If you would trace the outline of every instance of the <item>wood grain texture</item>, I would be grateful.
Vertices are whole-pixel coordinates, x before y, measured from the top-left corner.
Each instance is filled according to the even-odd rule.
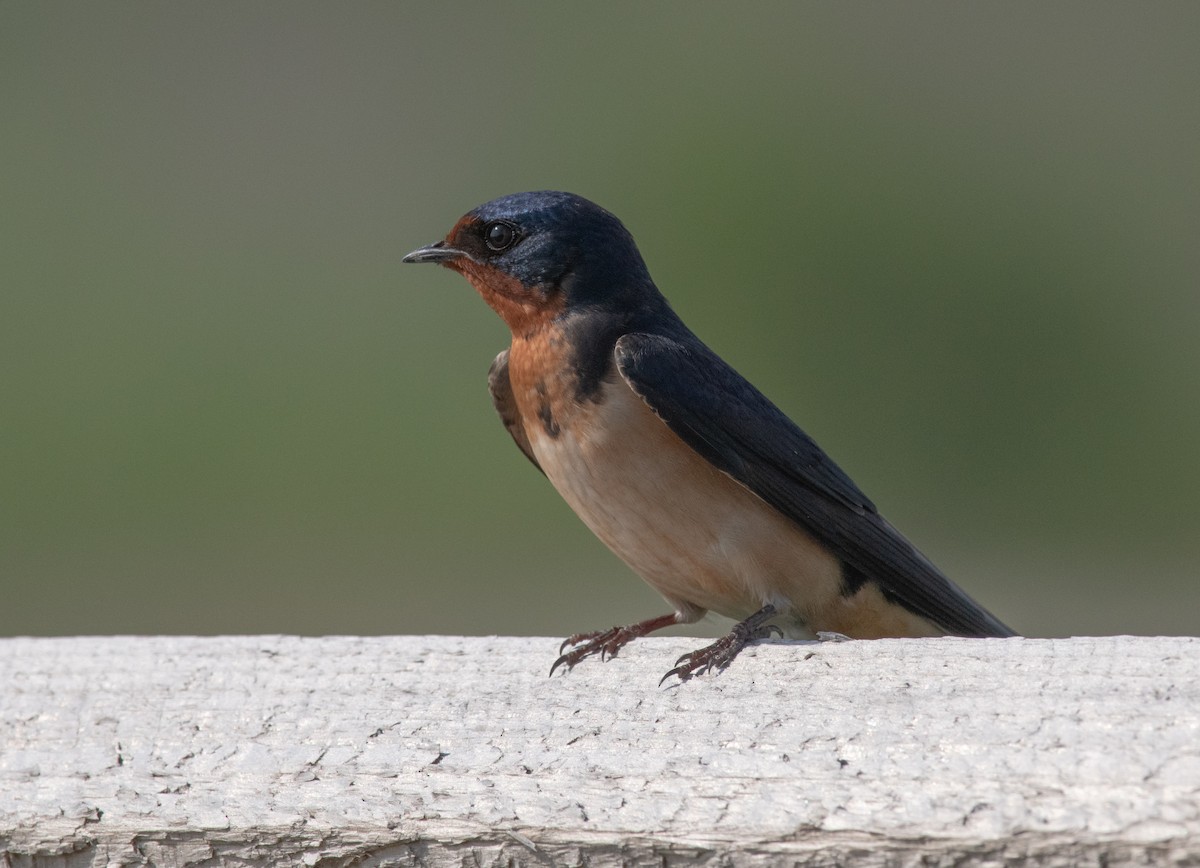
[[[1187,638],[947,639],[765,644],[746,651],[725,674],[659,689],[655,683],[678,655],[703,643],[681,638],[639,640],[610,662],[587,661],[566,677],[545,678],[558,643],[550,639],[440,637],[310,638],[269,637],[0,639],[0,866],[400,865],[1004,865],[1200,865],[1200,640]]]

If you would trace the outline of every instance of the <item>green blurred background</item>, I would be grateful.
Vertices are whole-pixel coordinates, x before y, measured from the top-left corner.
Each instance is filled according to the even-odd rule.
[[[693,4],[3,4],[0,16],[0,634],[305,632],[563,634],[659,614],[663,603],[590,535],[512,445],[490,408],[484,376],[507,331],[463,281],[445,270],[400,266],[403,253],[443,235],[463,211],[497,195],[540,187],[575,190],[617,213],[637,237],[655,278],[687,323],[816,437],[908,535],[981,601],[1025,634],[1196,633],[1200,600],[1196,491],[1200,490],[1200,4],[697,5]]]

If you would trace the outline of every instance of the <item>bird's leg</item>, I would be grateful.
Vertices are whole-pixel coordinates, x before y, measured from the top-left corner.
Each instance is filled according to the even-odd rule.
[[[621,627],[613,627],[607,630],[576,634],[566,639],[560,647],[560,654],[569,646],[579,646],[559,657],[551,667],[550,676],[561,665],[566,665],[568,672],[578,663],[587,657],[599,654],[603,660],[616,656],[619,650],[630,641],[679,622],[679,617],[675,612],[646,620],[632,625]]]
[[[673,675],[684,681],[699,673],[705,673],[713,669],[721,671],[727,667],[746,645],[753,641],[769,637],[775,634],[782,638],[784,632],[777,626],[765,623],[777,614],[776,608],[769,604],[734,626],[730,633],[710,645],[696,651],[685,654],[677,660],[677,665],[663,676],[660,685]]]

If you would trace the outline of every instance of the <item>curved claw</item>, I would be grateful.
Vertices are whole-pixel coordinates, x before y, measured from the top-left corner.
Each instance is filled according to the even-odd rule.
[[[552,677],[559,666],[568,661],[568,655],[562,655],[553,663],[547,677]],[[573,663],[567,667],[568,673],[573,667]]]
[[[668,671],[659,681],[658,686],[661,687],[667,680],[673,676],[677,676],[681,682],[685,682],[693,676],[691,672],[687,667],[678,666]]]

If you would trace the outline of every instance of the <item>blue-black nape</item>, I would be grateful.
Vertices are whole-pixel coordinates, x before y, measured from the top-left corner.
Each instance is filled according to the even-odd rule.
[[[613,214],[581,196],[561,191],[536,191],[506,195],[479,206],[469,213],[485,225],[494,221],[503,221],[514,225],[522,236],[519,243],[493,258],[491,263],[517,278],[526,286],[558,286],[570,275],[572,302],[599,301],[621,291],[650,284],[649,274],[631,235]]]

